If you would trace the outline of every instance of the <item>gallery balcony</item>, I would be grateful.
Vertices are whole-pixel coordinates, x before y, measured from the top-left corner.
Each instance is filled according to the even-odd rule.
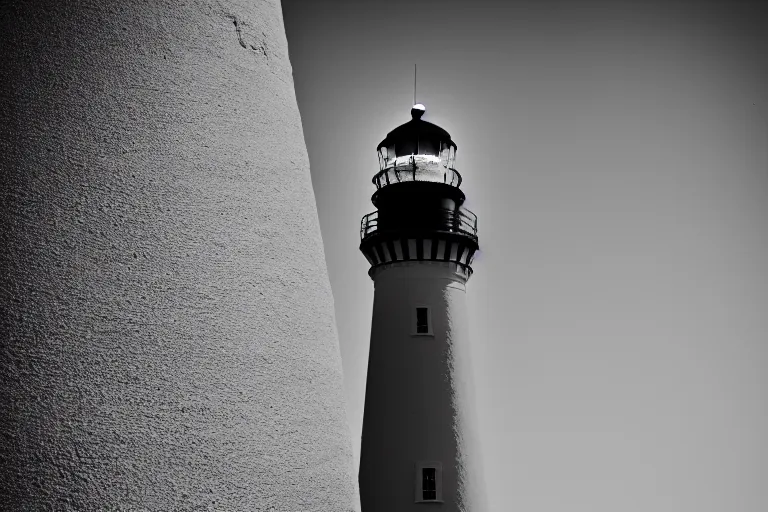
[[[360,237],[362,241],[376,233],[385,232],[416,233],[421,232],[425,236],[429,236],[431,232],[446,233],[454,233],[467,236],[476,241],[477,237],[477,216],[463,206],[455,210],[443,209],[430,210],[416,214],[405,211],[389,211],[385,212],[375,211],[364,216],[361,221]]]

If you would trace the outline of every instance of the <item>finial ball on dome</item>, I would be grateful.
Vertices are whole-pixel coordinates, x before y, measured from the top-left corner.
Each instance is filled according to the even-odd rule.
[[[412,118],[416,119],[420,119],[424,114],[426,110],[425,106],[423,104],[419,103],[412,106],[411,112]]]

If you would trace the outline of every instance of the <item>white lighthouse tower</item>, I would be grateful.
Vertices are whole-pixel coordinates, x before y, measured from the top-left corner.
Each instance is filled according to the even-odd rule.
[[[473,397],[468,354],[468,328],[465,287],[472,273],[471,264],[478,245],[476,216],[461,205],[466,198],[460,188],[462,177],[454,168],[456,145],[445,130],[421,119],[426,109],[418,103],[411,109],[412,120],[391,131],[378,147],[380,170],[372,180],[377,189],[371,199],[377,210],[361,219],[361,250],[372,266],[369,272],[375,287],[359,478],[362,512],[400,512],[434,510],[435,506],[442,512],[482,512],[485,507],[472,424]]]

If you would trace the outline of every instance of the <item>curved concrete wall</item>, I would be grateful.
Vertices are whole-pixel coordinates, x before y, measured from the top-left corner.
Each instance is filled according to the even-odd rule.
[[[0,68],[0,312],[0,504],[12,510],[184,510],[344,511],[356,508],[351,446],[344,410],[341,371],[332,300],[279,3],[275,1],[34,1],[6,4],[0,19],[3,56]]]
[[[375,290],[359,477],[362,512],[421,512],[431,505],[415,503],[416,465],[419,461],[441,462],[443,502],[439,510],[447,512],[482,512],[486,510],[479,456],[473,423],[474,412],[465,285],[465,279],[454,263],[424,262],[399,262],[378,269],[374,275]],[[415,307],[430,307],[433,336],[414,335]]]

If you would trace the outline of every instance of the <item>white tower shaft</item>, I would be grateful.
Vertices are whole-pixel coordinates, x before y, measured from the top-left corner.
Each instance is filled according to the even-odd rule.
[[[363,512],[420,511],[431,500],[430,482],[423,479],[435,468],[435,501],[442,502],[444,511],[482,510],[483,499],[477,462],[477,450],[473,424],[473,395],[469,353],[469,334],[465,290],[466,274],[453,263],[424,261],[395,263],[379,270],[374,274],[375,290],[361,456],[360,487]],[[427,309],[427,333],[419,333],[419,315],[418,308]]]

